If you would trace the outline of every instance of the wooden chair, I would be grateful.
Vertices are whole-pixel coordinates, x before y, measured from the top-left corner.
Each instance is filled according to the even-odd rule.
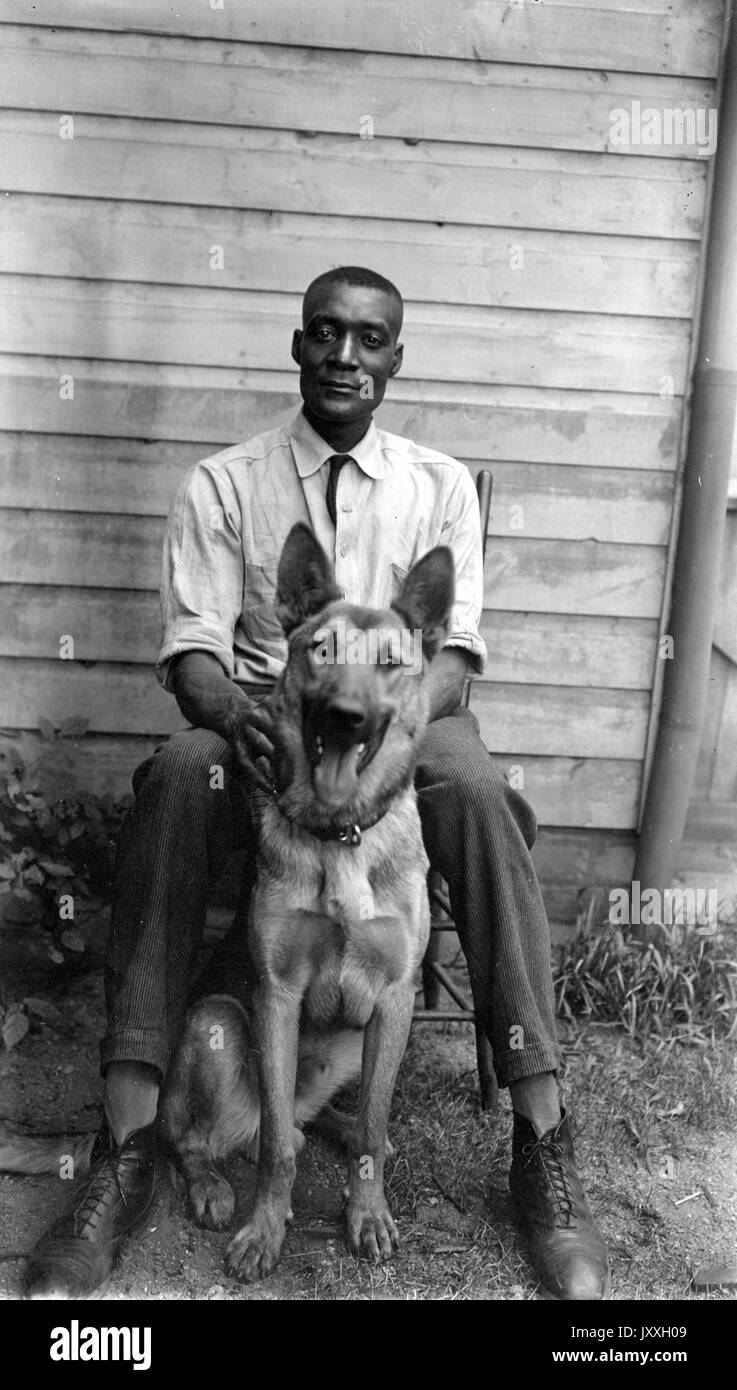
[[[431,915],[431,934],[422,967],[424,1008],[414,1011],[413,1022],[422,1021],[434,1024],[443,1024],[449,1022],[467,1022],[475,1024],[477,1062],[479,1075],[481,1107],[485,1110],[496,1108],[498,1089],[492,1063],[491,1047],[482,1026],[476,1023],[472,1000],[457,985],[439,959],[440,949],[440,933],[455,931],[447,887],[441,875],[432,869],[428,875],[428,891]],[[489,470],[481,470],[477,478],[477,490],[481,524],[483,557],[485,561],[493,479]],[[441,985],[457,1007],[452,1009],[438,1007]],[[462,702],[468,707],[470,696],[471,682],[467,681]]]

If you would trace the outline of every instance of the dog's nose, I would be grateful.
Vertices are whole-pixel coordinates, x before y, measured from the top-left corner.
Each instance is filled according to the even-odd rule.
[[[326,706],[325,713],[328,719],[335,728],[351,733],[359,733],[366,722],[366,712],[362,704],[357,700],[344,696],[330,700]]]

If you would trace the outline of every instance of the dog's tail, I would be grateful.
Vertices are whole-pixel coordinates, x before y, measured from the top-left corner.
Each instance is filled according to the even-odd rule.
[[[6,1119],[0,1119],[0,1171],[29,1175],[55,1172],[57,1174],[65,1168],[76,1176],[88,1171],[95,1134],[74,1135],[37,1133],[25,1125]]]

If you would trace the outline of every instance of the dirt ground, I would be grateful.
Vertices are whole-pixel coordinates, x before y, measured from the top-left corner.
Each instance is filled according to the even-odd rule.
[[[495,1115],[483,1115],[478,1108],[471,1029],[461,1024],[440,1029],[416,1025],[394,1099],[391,1133],[397,1154],[389,1166],[389,1194],[403,1243],[393,1262],[375,1269],[350,1257],[341,1237],[341,1200],[345,1168],[341,1153],[313,1136],[300,1160],[294,1201],[295,1219],[277,1272],[262,1284],[246,1288],[225,1275],[221,1262],[228,1237],[199,1230],[188,1216],[183,1191],[163,1160],[157,1199],[147,1228],[127,1245],[103,1299],[213,1300],[433,1299],[516,1300],[543,1298],[513,1224],[507,1187],[511,1126],[508,1095]],[[574,1117],[577,1150],[590,1198],[611,1251],[614,1299],[730,1299],[734,1286],[694,1287],[693,1275],[703,1268],[737,1263],[737,1166],[735,1162],[735,1096],[733,1055],[726,1051],[638,1049],[616,1029],[562,1030],[565,1060],[562,1086]],[[0,1113],[41,1130],[80,1131],[96,1128],[100,1094],[96,1047],[104,1016],[99,974],[78,977],[66,990],[59,1020],[36,1022],[17,1048],[0,1054]],[[0,1298],[18,1299],[25,1253],[69,1197],[69,1185],[58,1178],[0,1175]],[[229,1170],[239,1195],[238,1218],[246,1213],[254,1176],[251,1165],[237,1159]]]

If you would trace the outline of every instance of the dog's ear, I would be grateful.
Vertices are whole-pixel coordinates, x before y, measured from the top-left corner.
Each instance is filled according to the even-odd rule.
[[[275,610],[286,635],[312,615],[318,612],[329,602],[342,596],[342,592],[336,585],[329,560],[310,528],[301,521],[293,526],[284,545],[278,566]]]
[[[421,628],[423,652],[430,658],[435,654],[447,634],[455,593],[455,574],[452,553],[448,547],[440,546],[431,550],[417,562],[409,572],[399,596],[391,606],[405,618],[410,628]]]

